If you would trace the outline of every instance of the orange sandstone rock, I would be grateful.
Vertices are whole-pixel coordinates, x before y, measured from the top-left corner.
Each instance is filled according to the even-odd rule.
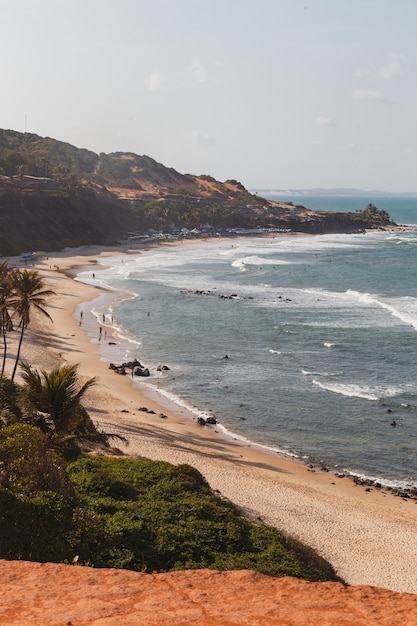
[[[196,624],[200,626],[230,626],[245,624],[249,626],[322,626],[417,625],[417,595],[403,594],[366,586],[346,587],[337,583],[311,583],[291,578],[276,579],[250,571],[221,572],[209,570],[182,571],[164,574],[149,575],[124,570],[96,569],[58,564],[2,560],[0,564],[0,625],[51,626],[138,626],[142,624],[153,626]]]

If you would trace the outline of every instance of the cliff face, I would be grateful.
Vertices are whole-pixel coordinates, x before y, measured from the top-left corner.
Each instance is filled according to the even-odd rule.
[[[211,570],[181,571],[166,574],[148,575],[124,570],[96,569],[48,563],[44,564],[18,561],[0,561],[0,624],[5,625],[20,625],[49,626],[63,624],[70,626],[136,626],[140,624],[177,626],[194,623],[200,626],[228,626],[246,624],[253,626],[353,626],[391,625],[411,626],[417,624],[417,595],[403,594],[366,586],[346,587],[338,583],[312,583],[291,578],[276,579],[249,571],[216,572]]]
[[[349,233],[356,233],[364,231],[371,228],[378,228],[378,225],[370,223],[370,221],[351,213],[345,213],[312,211],[297,215],[287,215],[283,221],[288,227],[295,232],[302,232],[312,234]],[[388,224],[381,224],[381,226],[388,226]]]
[[[5,190],[0,189],[0,255],[12,256],[37,250],[49,251],[90,244],[107,245],[115,244],[130,230],[135,230],[137,223],[136,217],[128,207],[120,209],[115,202],[113,205],[100,201],[92,195],[75,198],[53,192],[48,193],[35,191]]]
[[[221,182],[208,175],[181,174],[147,156],[119,152],[99,155],[57,140],[26,133],[0,129],[0,252],[7,256],[35,250],[49,251],[89,244],[113,245],[126,236],[127,232],[142,232],[149,229],[168,231],[174,228],[200,228],[207,224],[217,227],[238,227],[249,228],[282,227],[301,232],[314,233],[357,232],[365,228],[375,227],[376,219],[365,220],[353,214],[332,214],[310,210],[284,202],[273,202],[248,192],[241,183],[233,179]]]

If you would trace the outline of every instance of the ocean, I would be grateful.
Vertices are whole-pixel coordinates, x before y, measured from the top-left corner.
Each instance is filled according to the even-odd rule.
[[[220,239],[158,246],[139,254],[114,256],[105,260],[110,266],[103,269],[78,274],[78,281],[99,283],[111,291],[88,305],[98,321],[113,327],[116,346],[101,338],[102,359],[117,363],[137,358],[149,368],[152,376],[134,383],[196,417],[214,415],[219,422],[216,429],[238,440],[354,476],[367,477],[388,486],[417,486],[417,229],[401,232],[376,232],[353,235],[287,236]],[[385,209],[398,224],[417,224],[417,199],[381,199],[373,204]],[[360,209],[373,199],[337,198],[337,202],[353,201]],[[303,197],[302,204],[317,209],[311,198]],[[161,363],[171,369],[165,373],[156,371]],[[323,198],[321,207],[326,211],[330,198]],[[95,330],[90,340],[99,342]]]
[[[378,209],[382,209],[388,212],[392,219],[398,224],[417,225],[417,197],[379,196],[381,197],[363,196],[322,196],[290,195],[278,195],[271,193],[264,196],[271,200],[278,200],[288,202],[305,206],[310,209],[337,212],[354,212],[365,209],[369,203],[374,204]]]

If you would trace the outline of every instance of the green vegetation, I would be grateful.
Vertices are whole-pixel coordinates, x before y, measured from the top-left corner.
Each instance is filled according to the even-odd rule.
[[[229,228],[242,226],[251,227],[253,223],[248,218],[244,218],[237,208],[230,205],[225,205],[218,201],[210,200],[205,200],[198,204],[191,198],[184,197],[180,200],[172,200],[165,202],[161,207],[161,202],[155,201],[149,201],[141,205],[138,209],[138,215],[140,211],[141,221],[144,229],[153,228],[167,232],[171,230],[175,227],[184,227],[192,230],[197,225],[201,227],[208,224],[216,228],[219,227]]]
[[[46,435],[32,426],[17,424],[0,429],[0,524],[4,531],[0,535],[0,558],[78,562],[93,566],[123,568],[146,572],[201,568],[226,569],[254,569],[273,576],[290,575],[311,580],[338,580],[331,566],[309,548],[265,525],[253,525],[231,504],[215,496],[206,481],[196,469],[186,465],[174,466],[164,462],[84,456],[69,464],[65,473],[63,455],[48,448]],[[29,465],[34,458],[33,468]]]
[[[381,225],[382,226],[392,223],[389,214],[385,210],[379,209],[371,203],[369,203],[364,210],[356,210],[356,214],[359,218],[364,220],[375,226]]]
[[[80,381],[76,365],[69,366],[65,364],[57,366],[50,371],[33,369],[26,361],[21,361],[23,384],[17,384],[3,375],[0,379],[0,424],[7,427],[16,424],[28,424],[39,429],[48,439],[50,448],[56,451],[60,451],[68,460],[78,457],[81,452],[79,443],[86,442],[93,442],[108,445],[109,435],[98,432],[81,401],[87,390],[94,384],[95,380],[91,379],[84,383]]]
[[[0,191],[0,214],[2,218],[0,233],[0,255],[16,255],[24,251],[42,250],[46,252],[63,248],[93,244],[111,245],[117,243],[130,232],[139,233],[151,228],[167,232],[177,227],[195,228],[208,224],[221,227],[240,226],[256,226],[261,219],[246,207],[260,205],[264,202],[246,191],[243,186],[230,181],[233,189],[208,177],[197,177],[189,174],[183,175],[149,157],[128,153],[96,154],[52,139],[0,129]],[[211,188],[201,185],[204,180],[212,182]],[[126,199],[132,191],[134,197]]]
[[[0,231],[0,255],[16,255],[26,251],[41,250],[46,252],[63,248],[87,245],[114,245],[125,239],[128,233],[140,234],[150,229],[168,232],[179,228],[200,229],[208,224],[216,228],[259,228],[278,227],[303,232],[315,233],[357,232],[367,228],[376,228],[392,223],[383,211],[372,212],[368,210],[356,213],[310,212],[302,207],[283,206],[248,192],[242,184],[235,179],[229,179],[223,183],[208,175],[181,174],[145,155],[117,152],[99,155],[50,138],[43,138],[33,134],[0,129],[0,212],[2,227]]]
[[[163,462],[91,456],[82,453],[82,447],[96,445],[102,454],[112,436],[98,431],[81,402],[85,393],[95,383],[94,379],[81,382],[76,365],[58,365],[51,370],[37,370],[24,361],[20,361],[23,382],[19,384],[2,375],[0,379],[0,544],[0,558],[82,563],[98,567],[126,568],[144,572],[197,568],[234,569],[250,568],[275,576],[290,575],[311,580],[337,580],[334,569],[311,549],[267,526],[251,524],[233,505],[215,496],[201,474],[187,465],[176,466]],[[45,314],[44,299],[50,292],[45,291],[37,273],[29,270],[10,275],[4,266],[3,279],[5,288],[12,284],[10,300],[5,297],[3,311],[5,323],[1,330],[5,338],[15,311],[19,316],[20,324],[26,328],[29,323],[29,311],[34,305]],[[16,289],[19,280],[31,285],[31,289]]]
[[[93,172],[99,157],[93,152],[83,149],[79,149],[65,142],[60,142],[50,138],[43,138],[35,134],[27,133],[21,133],[11,130],[2,130],[0,134],[0,174],[11,176],[18,174],[19,168],[23,169],[23,173],[27,175],[46,177],[53,175],[57,168],[66,168],[79,175]]]
[[[82,455],[81,449],[85,442],[108,446],[109,435],[97,431],[82,403],[85,394],[95,380],[80,381],[76,365],[58,365],[51,370],[37,370],[24,361],[20,361],[23,383],[14,382],[17,360],[11,378],[0,376],[0,554],[0,558],[66,562],[78,561],[99,567],[116,567],[148,572],[195,568],[235,569],[250,568],[275,576],[291,575],[312,580],[338,579],[331,567],[313,551],[272,528],[250,524],[233,505],[215,496],[201,474],[189,466],[174,466],[167,463]],[[33,307],[49,317],[45,309],[45,298],[53,293],[45,289],[37,271],[29,270],[9,272],[6,263],[0,267],[0,294],[3,290],[1,331],[4,340],[13,327],[13,320],[16,315],[21,328],[18,355]]]
[[[0,266],[0,334],[3,338],[3,354],[2,375],[4,372],[7,354],[7,335],[15,329],[15,319],[20,330],[19,341],[12,376],[13,382],[19,360],[21,348],[25,332],[30,323],[30,316],[33,309],[35,309],[50,319],[52,319],[45,309],[46,298],[55,294],[50,290],[46,290],[38,271],[25,269],[21,270],[11,270],[5,260]]]
[[[30,312],[35,309],[51,320],[52,319],[45,309],[46,298],[55,294],[52,290],[44,289],[44,283],[40,276],[38,271],[34,270],[23,269],[12,273],[10,280],[7,275],[4,281],[11,280],[11,296],[9,302],[14,314],[18,317],[18,324],[20,328],[20,335],[15,363],[12,375],[13,382],[15,375],[20,355],[24,334],[30,322]]]

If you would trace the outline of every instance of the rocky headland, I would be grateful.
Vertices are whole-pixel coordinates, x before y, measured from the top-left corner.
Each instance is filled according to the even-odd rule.
[[[149,231],[166,233],[183,228],[200,229],[208,225],[214,228],[277,228],[306,233],[342,233],[360,232],[365,229],[385,227],[392,224],[384,211],[369,216],[364,210],[357,213],[337,213],[311,210],[301,205],[295,205],[283,198],[281,202],[272,201],[249,192],[239,181],[232,179],[221,182],[208,175],[182,174],[145,155],[119,152],[99,155],[57,140],[32,134],[0,129],[0,214],[2,218],[2,229],[0,235],[0,253],[7,257],[35,250],[53,251],[85,245],[113,245],[130,237]]]

